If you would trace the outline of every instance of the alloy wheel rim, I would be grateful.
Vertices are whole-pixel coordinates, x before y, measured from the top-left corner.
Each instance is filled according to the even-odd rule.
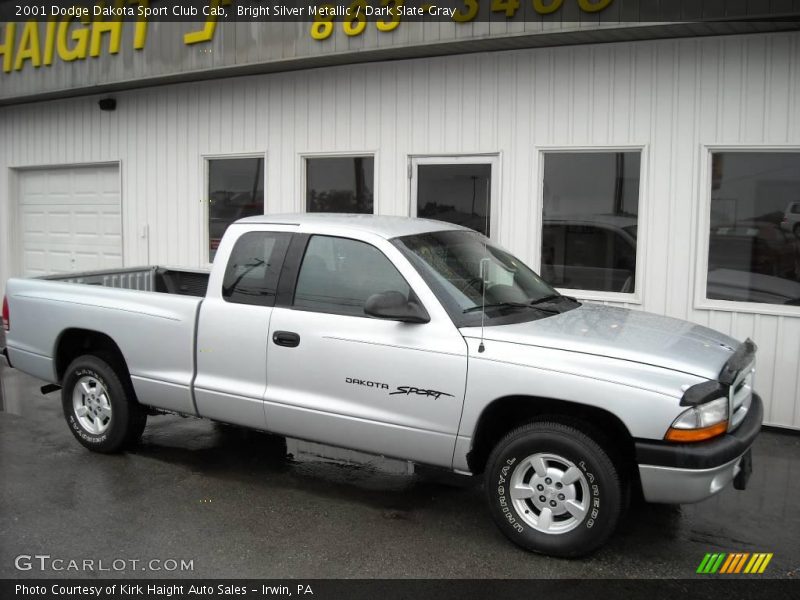
[[[574,463],[559,455],[548,453],[538,453],[529,456],[518,463],[512,474],[509,484],[509,491],[513,506],[521,519],[532,528],[543,533],[552,534],[562,534],[573,530],[584,521],[589,510],[590,500],[589,486],[585,474]]]
[[[108,428],[111,420],[112,410],[107,389],[96,377],[88,376],[83,376],[76,383],[73,389],[73,411],[80,425],[90,434],[99,435],[105,432]]]

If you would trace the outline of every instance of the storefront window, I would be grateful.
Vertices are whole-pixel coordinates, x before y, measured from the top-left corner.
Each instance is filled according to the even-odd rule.
[[[625,152],[558,152],[546,153],[544,159],[542,257],[541,276],[554,287],[612,292],[633,293],[635,288],[641,154],[637,151]]]
[[[800,210],[800,152],[713,152],[712,157],[711,197],[707,287],[707,299],[791,305],[800,305]]]
[[[417,174],[417,217],[435,219],[467,227],[488,236],[490,231],[491,181],[492,164],[419,164]]]
[[[373,188],[374,184],[374,158],[370,156],[357,156],[353,157],[315,157],[306,159],[306,211],[311,212],[362,213],[370,214],[374,212]]]
[[[232,158],[230,159],[212,159],[208,161],[209,243],[209,261],[213,260],[221,239],[230,224],[241,218],[264,214],[264,158]]]

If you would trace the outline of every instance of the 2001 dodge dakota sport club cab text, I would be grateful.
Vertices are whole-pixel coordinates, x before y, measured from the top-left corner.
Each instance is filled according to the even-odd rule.
[[[3,310],[9,364],[52,384],[42,389],[61,389],[64,414],[73,434],[87,449],[115,452],[139,440],[148,415],[171,411],[483,476],[490,511],[499,528],[520,547],[557,556],[580,556],[597,548],[612,534],[631,490],[652,502],[688,503],[706,499],[731,483],[743,490],[751,469],[750,448],[762,425],[762,402],[752,389],[756,346],[691,323],[634,310],[582,303],[558,293],[515,257],[475,231],[437,221],[393,217],[311,214],[246,218],[227,228],[209,274],[154,268],[8,281]]]

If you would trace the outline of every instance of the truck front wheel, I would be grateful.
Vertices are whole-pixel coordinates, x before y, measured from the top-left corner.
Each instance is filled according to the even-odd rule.
[[[588,554],[603,544],[615,529],[621,512],[623,489],[617,469],[601,446],[580,429],[557,422],[533,422],[512,431],[499,442],[490,455],[485,474],[485,488],[492,516],[503,533],[515,543],[529,550],[559,557],[575,557]]]
[[[130,382],[121,378],[108,362],[96,356],[84,355],[76,359],[67,367],[62,384],[62,405],[65,417],[71,431],[78,441],[90,450],[105,453],[116,452],[138,440],[145,426],[147,416],[144,408],[136,402]]]

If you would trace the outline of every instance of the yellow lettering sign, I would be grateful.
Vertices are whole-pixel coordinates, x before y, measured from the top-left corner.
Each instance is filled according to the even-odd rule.
[[[80,59],[86,59],[90,31],[88,27],[84,26],[79,26],[72,29],[73,18],[67,18],[59,22],[56,47],[59,57],[66,62],[70,62]],[[75,44],[69,45],[70,40]]]
[[[541,0],[533,0],[533,7],[536,12],[543,15],[553,13],[561,7],[563,0]]]
[[[46,20],[31,20],[19,24],[12,22],[0,24],[0,64],[4,73],[22,70],[28,62],[35,67],[52,65],[56,56],[65,63],[108,54],[118,54],[121,49],[123,29],[125,25],[123,14],[138,15],[133,24],[133,50],[142,50],[146,46],[149,22],[145,11],[149,9],[151,0],[113,0],[114,10],[106,9],[106,1],[98,3],[94,9],[79,7],[59,18],[51,16]],[[230,5],[231,0],[211,0],[210,6],[202,12],[208,15],[202,29],[184,34],[183,39],[185,44],[190,45],[213,40],[219,15],[226,15],[221,6]],[[131,8],[125,8],[125,4],[138,5],[133,14]],[[43,32],[39,25],[44,25]]]
[[[222,5],[230,5],[231,0],[212,0],[210,9],[203,29],[196,31],[190,32],[184,35],[184,44],[189,45],[210,41],[213,39],[216,28],[217,20],[217,15],[220,14],[219,7]]]
[[[390,32],[397,29],[404,15],[432,16],[448,14],[455,23],[466,23],[474,21],[479,18],[481,4],[479,0],[459,0],[457,8],[440,10],[433,4],[424,3],[420,9],[404,9],[404,0],[383,0],[381,9],[370,9],[376,14],[393,17],[391,21],[377,20],[375,26],[379,32]],[[368,4],[363,0],[353,0],[344,13],[337,13],[331,4],[318,4],[310,6],[309,13],[314,19],[309,28],[309,33],[313,39],[320,41],[330,38],[334,29],[335,16],[345,15],[341,27],[342,32],[349,37],[361,35],[367,29]],[[492,13],[503,13],[507,19],[513,19],[521,7],[521,0],[492,0],[489,8]],[[539,15],[550,15],[562,8],[565,0],[529,0],[534,11]],[[592,13],[603,11],[612,4],[614,0],[573,0],[583,12]]]
[[[603,10],[611,4],[613,0],[578,0],[578,3],[581,9],[586,12],[598,12]]]
[[[5,26],[4,36],[0,45],[0,54],[3,58],[3,71],[6,73],[10,72],[13,64],[13,51],[15,43],[15,32],[16,30],[15,23],[6,23]]]
[[[14,69],[18,71],[23,67],[24,61],[30,60],[34,67],[39,68],[41,64],[38,23],[33,20],[28,20],[22,30],[21,38],[18,46],[14,65]]]
[[[47,66],[52,65],[55,48],[56,33],[57,21],[52,18],[47,21],[45,38],[44,57],[43,64]]]
[[[146,43],[148,27],[148,21],[144,16],[140,16],[136,22],[134,32],[134,50],[140,50],[144,48]],[[150,4],[149,0],[130,0],[130,3],[135,3],[144,9],[148,9]]]
[[[90,48],[89,54],[93,57],[100,56],[102,40],[104,34],[109,34],[109,54],[117,54],[119,51],[123,24],[120,17],[116,17],[108,22],[96,16],[92,24]],[[102,2],[96,6],[104,8],[106,3]],[[122,6],[118,1],[117,6]]]

